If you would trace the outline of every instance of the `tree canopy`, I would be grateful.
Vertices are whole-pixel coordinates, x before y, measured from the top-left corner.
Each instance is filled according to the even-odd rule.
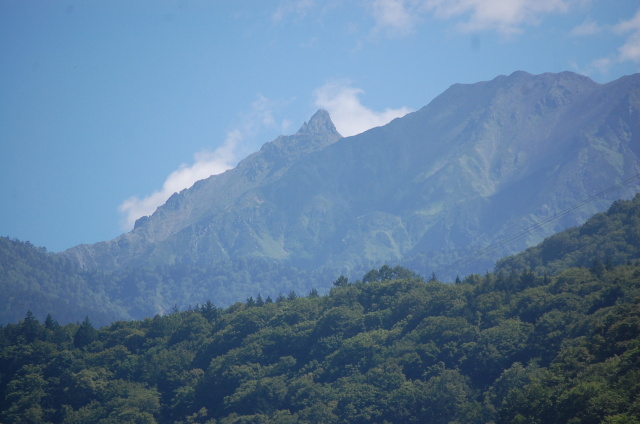
[[[406,270],[383,268],[370,275],[389,276],[350,283],[341,279],[327,295],[284,296],[276,302],[250,300],[222,309],[209,303],[139,321],[122,321],[96,330],[87,317],[82,323],[60,326],[51,315],[42,324],[29,312],[21,322],[0,327],[0,422],[21,422],[264,423],[384,423],[449,423],[584,422],[631,423],[640,421],[640,264],[633,262],[594,273],[590,268],[569,268],[552,277],[533,274],[529,271],[468,276],[457,284],[425,281]]]

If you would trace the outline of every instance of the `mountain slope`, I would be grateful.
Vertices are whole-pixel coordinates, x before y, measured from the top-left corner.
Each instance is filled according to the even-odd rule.
[[[258,295],[258,299],[285,299],[284,292],[291,299],[308,292],[314,287],[322,289],[322,285],[335,280],[334,286],[347,286],[345,278],[336,279],[336,275],[300,271],[275,262],[242,260],[205,267],[184,265],[161,268],[136,268],[113,273],[97,272],[82,272],[69,260],[24,242],[0,238],[0,289],[3,294],[0,323],[17,322],[29,309],[42,320],[49,312],[63,323],[78,322],[87,315],[100,327],[116,320],[150,317],[157,314],[166,315],[174,308],[202,304],[214,293],[216,305],[229,305],[240,299]],[[593,278],[601,279],[615,266],[640,260],[640,194],[631,201],[616,201],[606,213],[597,214],[580,227],[571,228],[548,238],[538,245],[520,254],[499,261],[494,275],[468,275],[463,281],[473,285],[486,279],[485,289],[514,290],[535,280],[540,284],[549,284],[549,275],[557,274],[566,282],[564,275],[574,279],[576,271],[564,271],[570,267],[589,267]],[[411,273],[386,267],[368,273],[361,279],[365,283],[389,279],[411,278]],[[496,306],[509,299],[495,300],[478,298],[478,302]],[[583,284],[586,271],[579,271],[576,278],[582,279],[575,284]],[[640,275],[640,271],[635,271],[634,278]],[[539,289],[537,296],[545,296]],[[539,304],[533,299],[532,307]]]
[[[318,112],[295,136],[279,138],[226,173],[199,182],[192,188],[175,195],[151,216],[140,221],[133,231],[112,241],[73,248],[64,254],[75,258],[87,269],[112,269],[135,264],[207,263],[244,257],[274,259],[302,269],[323,268],[346,272],[365,269],[385,262],[408,263],[425,272],[451,262],[465,254],[558,213],[604,189],[640,172],[640,74],[602,85],[574,73],[533,75],[520,72],[472,85],[454,85],[421,110],[354,137],[340,138],[325,111]],[[636,184],[564,216],[561,222],[529,234],[527,239],[496,252],[480,265],[489,266],[500,256],[525,248],[553,232],[583,222],[586,217],[605,208],[613,199],[633,195]]]
[[[30,309],[37,317],[44,318],[47,313],[52,313],[62,322],[77,322],[90,314],[95,322],[106,324],[118,319],[132,318],[128,312],[130,305],[122,307],[114,302],[118,297],[113,294],[113,279],[99,274],[82,272],[71,260],[48,252],[29,243],[0,237],[0,312],[0,323],[17,322]]]
[[[574,227],[546,238],[543,242],[519,254],[500,260],[496,265],[496,271],[502,271],[509,272],[513,270],[520,272],[525,269],[529,269],[541,275],[545,273],[555,274],[561,270],[571,267],[609,268],[635,260],[640,259],[640,193],[631,201],[616,201],[606,212],[597,214],[592,217],[579,227]]]
[[[137,221],[134,230],[111,241],[97,243],[93,245],[82,245],[68,250],[65,254],[78,260],[84,269],[113,269],[143,260],[152,263],[172,263],[172,256],[179,255],[181,260],[191,262],[188,258],[217,259],[228,257],[227,251],[232,243],[242,244],[242,240],[229,240],[246,229],[241,227],[245,217],[236,218],[239,212],[250,210],[256,200],[251,194],[254,189],[279,178],[294,163],[315,150],[321,149],[341,138],[326,111],[320,110],[294,136],[282,136],[264,145],[260,151],[251,155],[239,163],[237,167],[224,173],[198,182],[191,188],[175,194],[150,217],[145,217]],[[238,229],[233,229],[231,235],[218,226],[213,234],[208,233],[209,226],[202,224],[215,219],[223,225],[234,219],[239,220]]]

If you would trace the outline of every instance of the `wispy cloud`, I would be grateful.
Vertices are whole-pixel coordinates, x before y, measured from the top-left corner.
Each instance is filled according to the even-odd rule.
[[[447,19],[460,17],[466,20],[458,24],[459,29],[466,32],[471,32],[485,30],[493,30],[505,35],[516,34],[522,32],[522,27],[528,25],[537,25],[544,15],[565,12],[570,8],[571,0],[425,0],[422,5],[424,9],[433,12],[437,17]]]
[[[376,30],[383,30],[392,34],[403,36],[412,33],[415,27],[420,21],[420,15],[415,12],[415,4],[408,4],[403,0],[376,0],[369,5],[369,12],[376,23]]]
[[[353,87],[347,82],[343,81],[334,81],[326,84],[314,90],[315,105],[328,111],[338,131],[344,136],[349,136],[358,134],[374,127],[384,125],[394,119],[405,115],[412,110],[405,107],[394,109],[387,108],[383,111],[378,112],[365,107],[360,101],[359,96],[365,92],[361,89]]]
[[[315,5],[314,0],[289,0],[280,4],[272,16],[272,20],[277,23],[283,21],[286,17],[291,16],[302,17],[306,16],[309,12]]]
[[[591,62],[584,71],[585,74],[589,75],[593,73],[594,71],[598,73],[603,75],[609,72],[609,71],[614,64],[614,60],[607,57],[602,57]]]
[[[623,21],[614,27],[614,31],[621,34],[629,34],[624,44],[619,49],[619,61],[627,61],[640,62],[640,8],[634,16],[634,17],[627,21]]]
[[[591,36],[603,32],[603,27],[596,22],[590,19],[587,19],[581,24],[573,28],[568,34],[572,37],[578,37]]]
[[[510,35],[522,32],[522,28],[527,25],[537,25],[544,15],[567,12],[574,0],[375,0],[369,8],[369,12],[376,22],[377,28],[386,28],[394,30],[396,34],[409,34],[417,24],[421,22],[423,16],[431,14],[440,19],[458,19],[457,28],[463,32],[471,32],[489,30],[495,31],[504,35]]]
[[[371,0],[360,3],[367,13],[374,20],[374,32],[381,32],[393,36],[407,36],[414,32],[418,26],[424,24],[429,16],[444,20],[454,20],[458,29],[463,32],[494,31],[504,35],[519,34],[526,26],[537,25],[547,15],[567,12],[575,5],[581,4],[589,0]],[[272,20],[277,23],[289,18],[298,19],[311,15],[320,6],[315,0],[285,0],[277,7],[272,15]],[[576,31],[592,31],[596,28],[591,25]],[[335,3],[331,8],[339,8]]]
[[[607,56],[598,58],[594,60],[582,69],[576,65],[577,70],[588,75],[595,73],[603,75],[607,74],[614,65],[626,62],[631,62],[640,63],[640,8],[631,19],[624,21],[612,26],[601,26],[596,23],[587,21],[573,30],[569,35],[581,35],[579,36],[593,35],[605,30],[621,36],[624,40],[618,49]]]
[[[136,220],[140,218],[151,214],[173,194],[191,186],[197,181],[223,172],[235,166],[239,159],[251,151],[251,138],[262,129],[277,126],[273,114],[274,104],[266,98],[259,95],[256,101],[252,103],[251,111],[241,117],[242,123],[235,129],[228,132],[222,146],[212,151],[204,151],[194,154],[194,164],[182,164],[166,178],[161,188],[144,197],[132,196],[119,205],[118,210],[122,217],[121,224],[122,230],[127,231],[132,229]],[[283,127],[288,125],[288,121],[283,121]]]

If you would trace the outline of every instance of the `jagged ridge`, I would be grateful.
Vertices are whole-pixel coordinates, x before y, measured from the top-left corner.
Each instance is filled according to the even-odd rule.
[[[586,77],[571,73],[533,75],[518,72],[486,82],[454,85],[421,110],[354,137],[341,138],[325,111],[320,111],[293,136],[279,137],[240,163],[235,169],[199,182],[191,188],[177,194],[131,232],[111,241],[73,248],[63,254],[75,258],[84,268],[112,270],[130,266],[211,264],[242,259],[266,259],[304,270],[324,269],[353,275],[384,263],[402,263],[425,274],[566,209],[620,181],[639,173],[640,75],[629,76],[607,84],[598,84]],[[637,186],[629,186],[563,216],[562,220],[528,233],[525,239],[503,247],[469,268],[453,270],[453,275],[491,266],[497,258],[534,244],[555,231],[581,223],[591,214],[605,209],[614,199],[633,195]]]

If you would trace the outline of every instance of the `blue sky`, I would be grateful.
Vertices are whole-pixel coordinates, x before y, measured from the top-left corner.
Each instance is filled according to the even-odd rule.
[[[172,193],[191,185],[195,180],[223,171],[280,134],[292,134],[320,107],[328,110],[342,135],[355,134],[422,107],[454,83],[471,83],[522,70],[532,73],[575,71],[602,83],[640,71],[640,4],[635,0],[421,0],[145,1],[0,0],[0,234],[59,251],[78,244],[109,240],[128,230],[137,217],[150,213]]]

